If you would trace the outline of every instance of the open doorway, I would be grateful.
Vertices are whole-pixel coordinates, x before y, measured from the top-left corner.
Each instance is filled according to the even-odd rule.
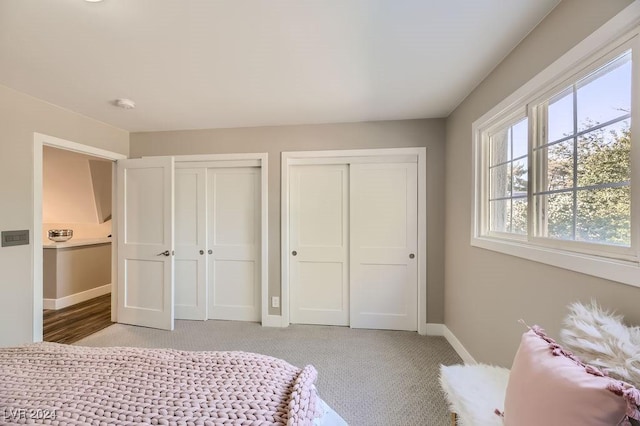
[[[50,341],[62,343],[73,343],[109,325],[117,319],[113,308],[117,284],[116,253],[116,224],[112,214],[116,207],[114,198],[115,176],[115,161],[127,157],[119,154],[36,133],[34,137],[34,178],[33,287],[34,341]],[[57,238],[57,234],[67,234],[67,238]],[[48,234],[51,229],[64,232]]]
[[[112,279],[111,275],[112,195],[112,161],[101,158],[44,145],[43,150],[42,234],[43,248],[43,341],[62,343],[72,343],[111,325],[111,295]]]

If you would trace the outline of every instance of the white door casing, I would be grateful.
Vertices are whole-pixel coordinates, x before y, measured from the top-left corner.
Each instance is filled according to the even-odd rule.
[[[174,329],[174,297],[173,274],[174,258],[172,254],[174,249],[173,219],[174,199],[174,160],[170,157],[119,160],[117,166],[118,224],[118,306],[118,322],[169,330]]]
[[[261,321],[261,177],[260,168],[254,167],[207,168],[207,205],[208,249],[212,250],[212,254],[208,255],[208,318],[215,319],[250,321]]]
[[[352,164],[350,170],[350,264],[351,268],[350,281],[351,306],[350,325],[355,328],[387,329],[417,331],[418,300],[417,295],[417,168],[416,163],[381,163],[377,164]]]
[[[348,249],[349,215],[348,211],[349,197],[349,174],[347,165],[316,165],[291,167],[290,192],[290,230],[289,234],[290,290],[290,322],[295,323],[337,325],[349,325],[349,284]]]
[[[207,259],[206,184],[206,168],[176,168],[175,173],[175,313],[176,319],[199,320],[207,320]]]
[[[116,161],[126,159],[125,155],[39,133],[34,132],[33,159],[33,236],[41,235],[43,223],[42,219],[43,161],[43,146],[50,146],[61,149],[85,154],[108,160],[113,162],[112,184],[112,208],[114,212],[118,210],[117,199],[117,184]],[[31,247],[33,273],[32,277],[33,295],[33,342],[43,341],[43,260],[42,239],[34,238]],[[112,223],[112,286],[111,315],[112,321],[117,322],[117,286],[115,280],[117,276],[117,215],[113,216]]]

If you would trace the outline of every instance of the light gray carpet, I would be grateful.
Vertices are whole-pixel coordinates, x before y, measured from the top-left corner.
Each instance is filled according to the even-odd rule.
[[[448,411],[438,383],[439,364],[460,364],[461,360],[444,338],[421,336],[414,332],[352,329],[341,327],[293,325],[286,329],[264,328],[254,322],[211,321],[176,321],[176,328],[173,332],[116,324],[76,343],[85,346],[127,346],[172,348],[184,350],[238,350],[259,353],[281,358],[299,367],[312,363],[319,372],[317,386],[321,397],[352,426],[426,425],[441,426],[448,424]]]

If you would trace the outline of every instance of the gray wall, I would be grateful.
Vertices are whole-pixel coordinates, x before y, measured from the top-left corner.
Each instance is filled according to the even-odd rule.
[[[31,241],[41,235],[33,236],[33,160],[34,132],[37,132],[124,154],[128,154],[129,138],[128,132],[69,111],[0,85],[0,158],[5,160],[0,167],[0,193],[2,197],[0,212],[0,230],[29,229]],[[31,342],[33,333],[33,295],[32,276],[34,267],[31,255],[32,246],[21,246],[0,248],[0,286],[2,293],[0,300],[0,346],[8,346]]]
[[[43,297],[50,299],[58,299],[103,286],[112,283],[111,276],[111,243],[98,244],[65,248],[45,248],[43,258],[44,265],[43,274]]]
[[[446,325],[478,361],[510,366],[524,328],[516,322],[521,318],[532,324],[536,323],[546,328],[552,335],[557,336],[567,303],[578,300],[585,301],[595,298],[605,307],[614,308],[627,317],[630,322],[640,323],[640,289],[470,246],[472,123],[629,4],[630,0],[563,0],[476,89],[446,120],[446,184],[445,321]]]
[[[404,147],[427,147],[427,229],[428,234],[427,259],[428,264],[427,279],[427,321],[431,323],[442,323],[444,319],[443,305],[444,277],[443,271],[444,259],[444,152],[445,127],[443,119],[434,119],[316,125],[290,126],[139,133],[131,133],[130,144],[131,157],[158,155],[172,155],[261,152],[269,152],[269,296],[280,296],[280,154],[284,151],[296,151]],[[270,309],[270,314],[278,314],[279,310]]]

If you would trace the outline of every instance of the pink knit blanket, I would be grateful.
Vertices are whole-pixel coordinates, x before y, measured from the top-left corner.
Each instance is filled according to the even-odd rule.
[[[41,343],[18,347],[0,349],[0,424],[14,424],[33,423],[67,425],[127,425],[148,424],[171,425],[311,425],[320,414],[320,402],[313,385],[317,376],[316,370],[310,365],[301,370],[277,358],[245,352],[192,352],[167,349],[153,349],[118,347],[97,348]]]

